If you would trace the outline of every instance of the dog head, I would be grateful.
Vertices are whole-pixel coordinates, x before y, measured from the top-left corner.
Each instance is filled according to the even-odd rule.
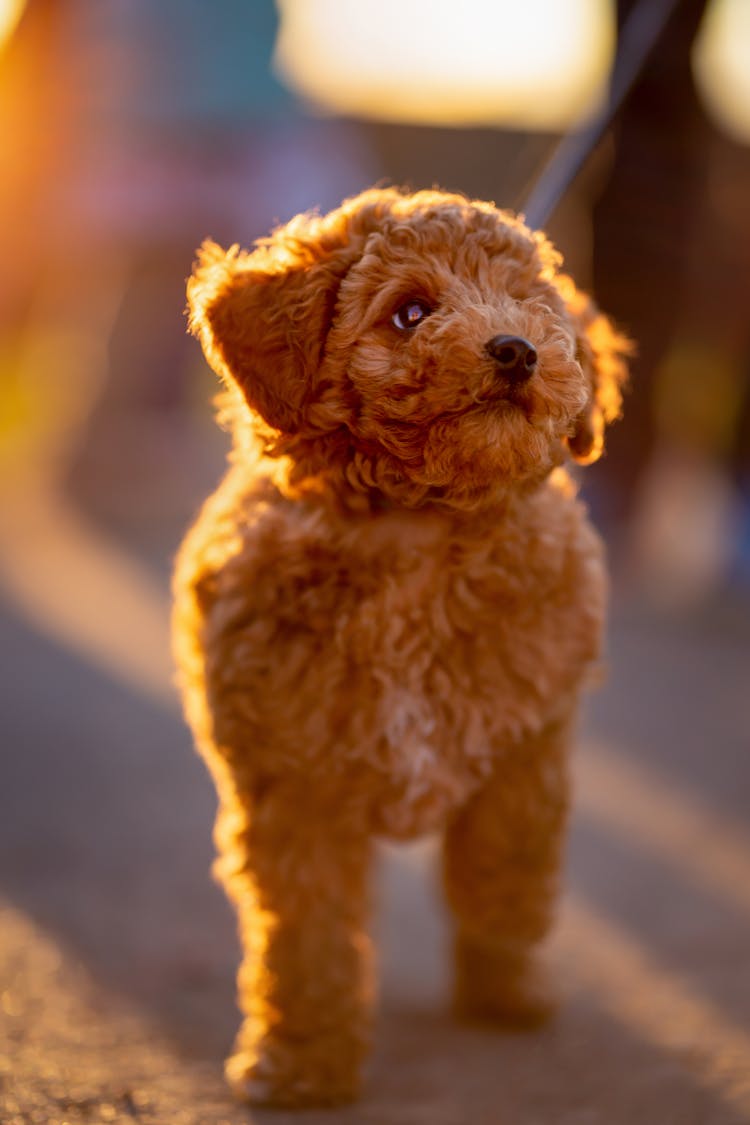
[[[605,425],[619,414],[628,343],[560,269],[561,260],[544,236],[491,205],[433,191],[404,195],[394,190],[371,190],[324,217],[300,215],[245,254],[206,243],[188,289],[192,330],[200,336],[209,361],[261,420],[270,453],[289,457],[291,479],[326,481],[412,507],[429,501],[473,508],[508,488],[538,482],[567,457],[589,463],[601,454]]]

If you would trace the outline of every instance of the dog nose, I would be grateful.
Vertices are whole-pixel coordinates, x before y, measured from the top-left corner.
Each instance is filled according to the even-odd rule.
[[[508,335],[496,335],[485,346],[487,351],[495,361],[502,374],[518,384],[530,378],[533,373],[537,363],[538,356],[535,348],[529,341],[521,337]]]

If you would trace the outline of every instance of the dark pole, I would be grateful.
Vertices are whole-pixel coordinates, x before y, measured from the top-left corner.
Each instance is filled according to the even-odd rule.
[[[639,0],[622,28],[607,102],[591,122],[580,130],[563,136],[539,174],[525,204],[521,209],[529,226],[536,229],[546,224],[571,184],[615,117],[636,81],[645,63],[656,47],[680,0]]]

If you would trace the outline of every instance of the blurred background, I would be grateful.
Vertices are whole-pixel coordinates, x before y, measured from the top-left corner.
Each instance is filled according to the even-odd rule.
[[[20,993],[3,993],[22,1099],[50,1099],[70,1071],[69,1042],[53,1022],[27,1032],[38,981],[78,963],[110,994],[132,999],[180,1050],[215,1067],[232,1031],[233,921],[207,878],[213,793],[176,714],[167,642],[168,570],[182,531],[222,472],[227,442],[211,418],[215,381],[184,325],[185,281],[202,238],[245,245],[302,209],[327,209],[372,183],[446,188],[519,210],[561,135],[586,125],[605,101],[620,29],[635,3],[608,0],[104,0],[0,0],[0,734],[0,892],[6,899],[5,940]],[[586,718],[570,869],[577,895],[560,950],[596,946],[607,972],[583,980],[576,1035],[547,1044],[552,1072],[583,1044],[605,1043],[600,1069],[608,1125],[657,1106],[704,1105],[706,1121],[750,1120],[750,1093],[718,1078],[713,1043],[750,1069],[750,902],[750,702],[750,4],[745,0],[679,0],[638,84],[547,225],[571,272],[638,345],[624,419],[611,430],[606,458],[581,476],[584,493],[610,548],[615,593],[608,681]],[[387,982],[396,1006],[440,987],[443,963],[408,951],[440,946],[438,910],[408,882],[430,859],[418,849],[407,863],[392,857],[384,881]],[[677,1021],[697,1028],[689,1077],[675,1071],[670,1017],[630,1012],[626,996],[639,989],[669,998]],[[101,1096],[112,1076],[78,1051],[82,1103]],[[639,1064],[669,1061],[637,1095],[622,1077],[623,1059]],[[533,1119],[532,1078],[516,1089],[518,1120]],[[469,1049],[433,1027],[433,1052]],[[135,1072],[146,1073],[130,1029]],[[24,956],[39,970],[17,975]],[[152,1077],[150,1098],[168,1097]],[[592,993],[607,1017],[588,1011]]]
[[[45,474],[81,509],[118,532],[171,545],[222,464],[224,447],[206,408],[214,387],[184,329],[184,282],[202,237],[244,245],[303,208],[326,209],[373,182],[442,187],[520,209],[560,134],[584,124],[605,99],[618,28],[633,4],[594,0],[531,0],[523,5],[443,0],[313,0],[192,2],[3,0],[0,67],[0,196],[5,252],[0,282],[0,405],[4,486]],[[619,574],[656,604],[690,610],[750,582],[750,330],[747,310],[750,287],[750,13],[744,0],[681,0],[628,105],[564,198],[548,227],[572,273],[639,344],[625,419],[611,434],[608,458],[587,475],[587,491],[610,540]]]

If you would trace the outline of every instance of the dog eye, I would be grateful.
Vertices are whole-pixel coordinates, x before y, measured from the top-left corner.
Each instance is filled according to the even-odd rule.
[[[410,299],[403,304],[399,308],[393,315],[391,320],[394,326],[401,330],[410,330],[416,328],[422,320],[429,316],[432,310],[426,303],[420,300]]]

